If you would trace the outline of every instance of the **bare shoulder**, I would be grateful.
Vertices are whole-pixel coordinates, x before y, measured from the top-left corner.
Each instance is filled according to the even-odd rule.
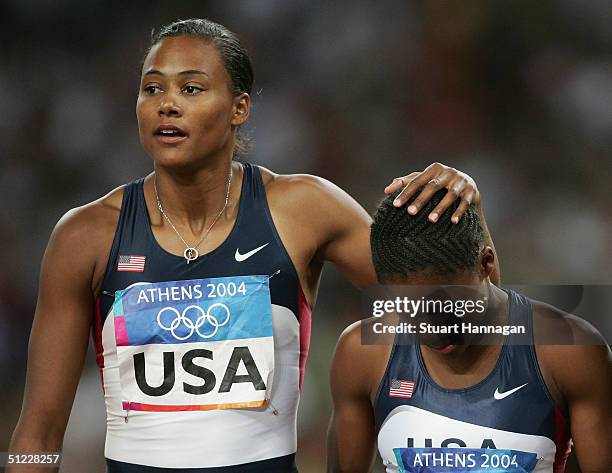
[[[68,211],[60,219],[54,229],[50,239],[45,258],[52,261],[52,265],[56,270],[64,265],[57,265],[58,261],[70,260],[70,270],[83,276],[87,274],[90,279],[92,289],[95,293],[101,282],[112,243],[121,208],[124,186],[120,186],[96,200]]]
[[[67,242],[76,243],[81,240],[86,240],[91,244],[97,241],[103,241],[109,232],[113,234],[117,224],[121,207],[124,185],[115,189],[104,196],[96,200],[81,206],[74,208],[65,213],[58,222],[54,230],[54,235],[56,239],[67,240]]]
[[[347,327],[340,336],[335,352],[334,361],[345,378],[350,372],[350,377],[356,380],[370,398],[374,396],[386,367],[393,341],[392,337],[387,340],[380,338],[376,340],[367,337],[372,331],[372,325],[380,320],[372,317],[355,322]]]
[[[568,313],[558,308],[546,303],[532,300],[535,335],[536,344],[549,345],[601,345],[606,343],[599,331],[590,323],[581,317]]]
[[[281,196],[286,203],[288,198],[290,202],[300,203],[304,199],[340,199],[346,194],[342,189],[328,180],[318,176],[307,174],[278,174],[260,166],[261,173],[268,197],[273,199]]]
[[[265,168],[260,167],[270,207],[273,212],[289,213],[294,220],[299,219],[301,223],[321,227],[328,230],[336,228],[340,230],[356,224],[369,227],[371,219],[367,212],[345,191],[328,180],[317,176],[306,174],[276,174]]]
[[[358,356],[363,353],[363,346],[361,342],[362,325],[362,321],[360,320],[351,324],[344,329],[339,338],[336,350],[340,355],[349,357]]]
[[[350,357],[356,357],[355,362],[379,357],[388,351],[388,346],[393,343],[393,335],[384,335],[373,337],[372,334],[375,333],[374,325],[380,323],[381,318],[377,317],[371,317],[357,321],[346,327],[340,336],[338,341],[337,350]]]
[[[541,370],[551,393],[559,405],[565,407],[568,398],[575,390],[584,385],[590,385],[602,377],[609,376],[612,368],[612,356],[606,341],[599,331],[591,324],[582,318],[542,302],[532,301],[533,307],[536,350]]]

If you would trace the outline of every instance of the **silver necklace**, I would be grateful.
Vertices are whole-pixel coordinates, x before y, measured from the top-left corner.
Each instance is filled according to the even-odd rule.
[[[207,229],[202,237],[194,246],[190,246],[180,234],[171,220],[164,211],[159,197],[156,182],[156,174],[154,180],[154,188],[157,205],[162,215],[167,221],[176,234],[186,247],[183,254],[187,264],[198,258],[199,254],[197,249],[207,236],[225,210],[228,204],[232,177],[232,169],[230,164],[230,171],[227,186],[225,201],[223,206],[211,224]]]

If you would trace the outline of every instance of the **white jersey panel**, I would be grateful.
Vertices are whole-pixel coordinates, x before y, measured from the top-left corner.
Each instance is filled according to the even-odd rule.
[[[300,355],[299,324],[295,314],[285,307],[272,304],[272,320],[274,335],[274,373],[269,407],[261,408],[159,412],[143,411],[129,411],[123,410],[113,312],[107,316],[102,331],[102,339],[104,363],[103,374],[107,421],[105,456],[111,460],[150,466],[172,468],[201,468],[233,465],[257,461],[292,454],[297,449],[296,416],[299,401]]]
[[[551,473],[555,457],[556,447],[553,441],[547,437],[505,431],[457,420],[430,412],[413,406],[405,405],[396,408],[387,416],[378,434],[378,449],[386,469],[387,473],[395,473],[399,471],[393,448],[406,448],[409,438],[415,448],[425,447],[425,440],[422,436],[424,424],[427,428],[429,441],[433,447],[439,447],[449,439],[460,439],[469,448],[481,448],[484,439],[491,439],[498,449],[517,450],[536,453],[539,459],[532,473]]]

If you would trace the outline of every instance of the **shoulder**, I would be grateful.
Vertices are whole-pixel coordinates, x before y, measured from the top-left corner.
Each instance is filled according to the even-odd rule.
[[[110,251],[122,204],[124,186],[120,186],[107,194],[94,201],[70,210],[63,215],[56,225],[51,235],[45,255],[44,272],[51,270],[51,274],[61,274],[65,278],[67,273],[80,280],[86,277],[94,293],[100,285]]]
[[[339,187],[328,180],[318,176],[307,174],[278,174],[273,172],[266,168],[259,166],[263,180],[268,196],[284,195],[286,197],[292,197],[297,199],[304,198],[312,198],[331,199],[341,197],[345,192]]]
[[[571,314],[549,304],[543,302],[531,300],[533,311],[533,319],[536,344],[549,345],[599,345],[607,343],[597,329],[590,323],[581,317]]]
[[[73,208],[64,214],[58,222],[53,232],[54,238],[73,243],[83,240],[89,241],[90,243],[103,238],[108,231],[114,232],[120,213],[124,188],[126,186],[121,186],[96,200],[81,206]]]
[[[359,355],[362,351],[363,345],[361,344],[362,322],[363,321],[359,320],[346,327],[339,337],[336,349],[336,353],[342,356],[346,356],[350,357],[355,355]]]
[[[273,211],[286,211],[292,213],[293,218],[307,219],[308,223],[343,227],[347,225],[352,225],[356,223],[369,225],[371,219],[367,212],[345,191],[330,181],[321,177],[307,174],[277,174],[265,168],[260,167],[269,205]]]
[[[369,356],[375,353],[380,346],[389,345],[393,344],[394,340],[394,335],[389,333],[382,333],[375,327],[378,325],[394,325],[398,322],[392,317],[388,315],[381,317],[371,317],[360,320],[349,325],[342,333],[339,338],[338,347],[342,346],[353,354],[359,352],[364,354],[364,356]]]
[[[370,397],[377,389],[382,372],[386,366],[393,342],[393,337],[372,339],[371,335],[372,331],[372,325],[381,320],[377,318],[369,318],[355,322],[347,327],[342,333],[339,338],[334,356],[334,366],[332,370],[332,377],[345,380],[349,378],[355,383]]]
[[[562,399],[564,404],[569,400],[586,385],[596,385],[609,376],[612,371],[612,355],[606,341],[599,331],[591,324],[582,318],[542,302],[532,301],[533,307],[536,347],[539,364],[544,374],[549,374],[549,384],[554,397],[556,392]]]
[[[349,360],[357,367],[361,361],[367,362],[370,360],[377,362],[380,357],[388,353],[388,346],[393,344],[394,336],[389,334],[378,335],[374,328],[374,325],[381,322],[381,317],[371,317],[354,322],[348,326],[341,334],[337,343],[336,352],[339,356],[345,357]]]

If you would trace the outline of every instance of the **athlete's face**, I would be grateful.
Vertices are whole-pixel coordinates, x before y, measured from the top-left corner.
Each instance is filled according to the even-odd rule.
[[[435,310],[417,314],[411,321],[419,323],[424,322],[429,325],[439,328],[446,327],[448,330],[434,330],[430,332],[418,335],[420,343],[444,355],[459,355],[467,349],[470,343],[474,343],[474,337],[450,328],[457,324],[466,323],[482,323],[486,316],[488,305],[487,300],[490,282],[489,277],[494,268],[495,256],[492,249],[488,246],[481,251],[478,264],[471,270],[448,276],[433,276],[425,274],[412,274],[410,278],[404,279],[400,277],[392,278],[389,282],[398,286],[410,286],[407,293],[414,300],[423,299],[429,301],[443,301],[451,304],[455,309],[451,312]],[[468,304],[473,310],[467,311]],[[475,310],[481,306],[484,310]]]
[[[180,36],[163,39],[151,49],[144,62],[136,110],[138,120],[140,140],[145,149],[155,162],[164,166],[193,166],[205,159],[217,156],[232,156],[235,130],[248,119],[249,105],[249,94],[233,95],[231,79],[215,46],[197,38]]]

